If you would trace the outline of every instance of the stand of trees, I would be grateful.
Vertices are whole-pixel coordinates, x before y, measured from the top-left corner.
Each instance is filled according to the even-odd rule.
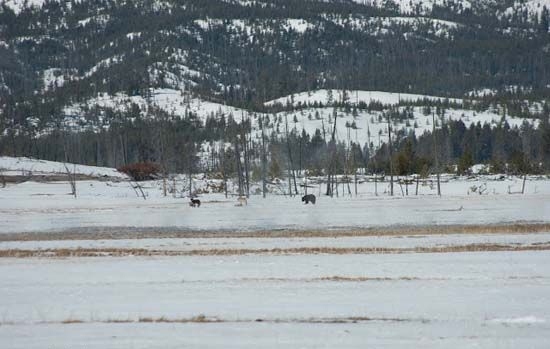
[[[137,162],[149,162],[159,164],[162,176],[171,173],[214,173],[225,180],[235,177],[239,186],[239,195],[250,195],[250,181],[269,181],[287,176],[289,182],[288,193],[294,195],[299,193],[296,177],[327,176],[326,195],[335,195],[338,177],[344,175],[352,182],[358,171],[375,174],[407,176],[413,174],[427,175],[437,173],[435,149],[440,171],[462,174],[467,174],[470,167],[478,163],[490,164],[492,172],[517,174],[550,172],[550,130],[548,110],[543,111],[536,127],[526,121],[519,127],[510,127],[506,121],[493,125],[476,123],[466,127],[462,121],[444,121],[438,117],[434,135],[428,132],[418,137],[402,130],[392,130],[392,143],[384,143],[377,147],[373,144],[358,144],[349,137],[353,125],[348,125],[348,140],[335,140],[335,127],[315,131],[313,135],[284,123],[284,133],[268,128],[270,120],[268,115],[243,114],[236,120],[234,115],[213,114],[203,121],[191,112],[179,117],[151,107],[144,113],[135,105],[124,112],[116,112],[110,109],[89,111],[95,115],[101,113],[103,120],[108,119],[111,126],[79,129],[62,123],[55,124],[46,132],[39,133],[31,128],[10,128],[0,138],[0,155],[27,156],[49,160],[119,168]],[[403,111],[387,111],[384,115],[390,120],[407,117]],[[252,119],[259,119],[261,129],[252,132]],[[348,192],[352,190],[348,183]]]

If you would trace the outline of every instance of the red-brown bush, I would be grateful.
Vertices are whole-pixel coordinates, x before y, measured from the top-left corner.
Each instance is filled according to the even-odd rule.
[[[155,179],[159,178],[160,168],[159,164],[148,162],[140,162],[138,163],[128,164],[117,169],[118,171],[126,174],[136,181],[142,181]]]

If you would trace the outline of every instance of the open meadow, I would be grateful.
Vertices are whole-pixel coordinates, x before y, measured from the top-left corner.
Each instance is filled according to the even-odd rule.
[[[443,195],[439,198],[428,184],[420,187],[418,196],[410,186],[408,195],[387,196],[388,182],[374,184],[366,178],[358,185],[358,195],[341,195],[332,198],[320,195],[314,184],[309,190],[318,196],[316,204],[304,205],[299,198],[276,194],[276,189],[266,199],[254,194],[240,207],[234,197],[217,193],[201,194],[201,207],[191,207],[182,195],[163,196],[161,180],[142,183],[146,201],[125,179],[77,180],[77,198],[68,194],[70,187],[66,181],[29,181],[9,184],[0,190],[0,340],[3,348],[201,348],[228,347],[251,348],[350,348],[363,346],[445,348],[481,347],[486,348],[547,348],[550,344],[550,185],[549,179],[529,177],[524,195],[517,194],[523,182],[517,177],[484,176],[473,178],[446,178],[442,186]],[[195,186],[205,188],[209,185],[195,178]]]

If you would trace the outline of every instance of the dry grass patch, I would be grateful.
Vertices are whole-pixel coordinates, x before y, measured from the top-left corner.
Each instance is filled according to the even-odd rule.
[[[443,235],[448,234],[514,234],[550,232],[550,223],[525,223],[520,222],[511,224],[467,225],[435,225],[413,226],[398,226],[363,228],[345,228],[326,230],[269,230],[247,231],[229,231],[225,230],[201,231],[180,230],[169,228],[154,230],[142,228],[113,227],[84,229],[81,231],[11,233],[0,234],[0,241],[44,241],[67,240],[117,240],[121,239],[172,238],[190,239],[195,238],[284,238],[333,237],[387,236]]]
[[[53,324],[57,323],[66,324],[103,323],[175,323],[185,324],[188,323],[255,323],[260,322],[282,324],[331,324],[356,323],[377,321],[390,322],[429,322],[429,320],[424,319],[381,317],[356,316],[342,317],[321,317],[299,318],[266,318],[244,319],[228,320],[215,317],[207,317],[203,315],[199,315],[195,317],[187,318],[147,317],[142,317],[136,320],[126,319],[113,319],[89,321],[70,319],[59,322],[41,322],[41,324]]]
[[[75,324],[84,323],[84,321],[83,320],[75,319],[67,319],[62,321],[62,324]]]
[[[512,244],[474,244],[430,247],[397,248],[383,247],[314,247],[247,249],[214,249],[182,251],[178,250],[160,250],[113,248],[93,248],[28,250],[14,249],[0,250],[0,258],[29,258],[33,257],[50,258],[93,257],[115,257],[138,256],[229,256],[255,254],[289,255],[298,254],[388,254],[415,253],[445,253],[478,252],[519,251],[545,251],[550,250],[550,243],[543,244],[520,245]]]

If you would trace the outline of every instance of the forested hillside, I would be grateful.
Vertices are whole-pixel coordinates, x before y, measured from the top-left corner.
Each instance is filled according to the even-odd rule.
[[[484,0],[344,1],[272,0],[252,1],[220,0],[61,1],[53,0],[28,2],[9,0],[0,3],[0,154],[26,156],[116,167],[139,161],[158,162],[167,172],[210,171],[229,173],[260,171],[261,163],[274,176],[281,176],[286,170],[349,173],[363,167],[368,171],[406,173],[434,172],[434,152],[439,154],[442,169],[462,171],[475,162],[492,163],[496,170],[547,172],[550,161],[550,55],[549,12],[544,1]],[[397,99],[389,102],[368,97],[369,91],[394,92]],[[299,93],[313,94],[320,90],[332,91],[321,99],[294,101]],[[436,128],[435,145],[429,132]],[[389,132],[393,132],[393,143],[389,146]],[[412,94],[418,98],[400,98]]]

